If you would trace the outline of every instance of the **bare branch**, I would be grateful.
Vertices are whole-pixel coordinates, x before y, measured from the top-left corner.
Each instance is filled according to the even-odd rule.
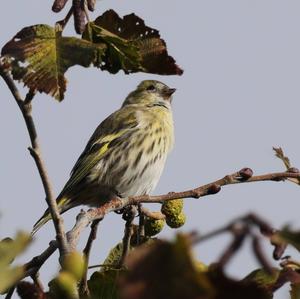
[[[68,246],[65,234],[63,225],[63,221],[60,215],[58,210],[57,205],[45,164],[42,158],[40,147],[37,136],[37,132],[35,126],[32,116],[32,107],[31,103],[36,91],[31,90],[30,89],[24,101],[23,100],[14,82],[9,73],[5,68],[3,64],[0,61],[0,74],[6,83],[17,103],[21,111],[26,124],[27,129],[30,137],[31,143],[31,147],[29,147],[30,153],[34,159],[40,175],[46,196],[46,200],[50,210],[53,221],[56,231],[61,257],[68,251]]]
[[[5,297],[5,299],[11,299],[12,296],[14,292],[16,287],[14,286],[10,288],[7,293]]]
[[[84,9],[85,15],[87,22],[90,22],[89,14],[88,9],[87,1],[86,0],[82,0],[82,5]]]
[[[274,270],[272,266],[268,260],[263,252],[262,246],[259,237],[253,234],[252,241],[252,246],[253,252],[257,260],[263,267],[266,271],[266,272],[270,274],[270,275],[273,274]]]
[[[226,249],[222,254],[218,261],[218,265],[222,268],[226,265],[227,265],[231,258],[233,257],[243,244],[246,238],[248,232],[248,228],[245,226],[241,226],[243,227],[239,227],[233,234],[233,239],[229,246]]]
[[[139,204],[138,205],[139,221],[138,225],[137,240],[137,244],[141,244],[145,237],[145,212],[146,208],[143,207],[141,203]]]
[[[80,283],[80,294],[85,294],[83,295],[89,296],[89,291],[87,282],[87,278],[89,259],[93,241],[96,239],[97,235],[98,226],[100,221],[100,219],[93,221],[92,225],[91,223],[91,228],[90,235],[89,235],[87,243],[83,251],[84,257],[85,255],[85,260],[86,266],[85,271],[83,275],[83,277]]]
[[[24,100],[24,103],[22,104],[26,105],[30,104],[32,101],[34,97],[35,96],[37,91],[34,89],[30,89],[27,94]]]
[[[133,234],[133,222],[135,217],[137,213],[137,209],[135,205],[134,207],[133,205],[129,207],[128,212],[124,212],[123,217],[126,221],[124,234],[123,241],[122,252],[118,265],[121,268],[124,264],[125,259],[130,249],[131,238]],[[124,215],[125,213],[125,217]]]
[[[169,200],[181,198],[198,198],[217,193],[221,190],[221,186],[245,183],[267,181],[275,181],[273,182],[283,181],[288,178],[300,178],[300,173],[290,172],[285,172],[271,173],[255,176],[245,179],[245,173],[250,173],[247,168],[243,168],[242,170],[226,176],[211,183],[200,186],[194,189],[181,192],[172,192],[162,195],[152,196],[146,195],[126,198],[114,197],[99,208],[91,209],[86,212],[82,210],[78,216],[75,225],[72,230],[67,233],[70,248],[75,250],[82,230],[92,222],[97,219],[102,219],[107,213],[118,210],[130,205],[137,205],[141,203],[161,203]]]
[[[49,244],[48,248],[43,251],[40,255],[34,257],[28,262],[24,265],[24,269],[25,269],[23,277],[20,280],[26,277],[35,275],[46,261],[56,250],[58,247],[57,241],[51,241]]]
[[[60,21],[59,20],[56,24],[56,26],[60,26],[60,29],[62,32],[69,21],[71,17],[73,14],[73,7],[72,5],[68,12],[65,18]]]
[[[153,212],[148,209],[144,207],[141,207],[140,211],[146,216],[150,218],[152,218],[156,220],[162,220],[166,219],[166,216],[162,213],[158,211]]]
[[[37,272],[31,276],[34,283],[43,293],[44,289],[44,288],[41,280],[39,276],[39,272]]]

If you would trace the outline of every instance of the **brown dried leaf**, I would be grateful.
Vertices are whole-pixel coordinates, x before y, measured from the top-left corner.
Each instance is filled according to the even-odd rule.
[[[131,73],[140,71],[164,75],[181,75],[183,72],[176,64],[174,59],[168,55],[166,44],[160,37],[158,30],[146,26],[143,20],[134,14],[127,15],[122,18],[119,17],[117,13],[112,10],[108,10],[104,14],[100,16],[93,22],[89,23],[83,35],[85,39],[98,43],[103,42],[107,44],[108,48],[105,58],[105,64],[101,65],[101,69],[106,70],[112,73],[116,73],[123,68],[125,73]]]
[[[17,286],[17,292],[21,299],[46,299],[46,295],[37,285],[30,283],[26,281],[21,281]]]

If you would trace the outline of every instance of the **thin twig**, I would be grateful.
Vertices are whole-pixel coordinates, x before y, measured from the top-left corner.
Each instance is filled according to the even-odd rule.
[[[87,22],[90,22],[89,14],[87,5],[87,1],[86,0],[82,0],[82,4],[84,9],[85,15]]]
[[[162,213],[158,211],[156,211],[154,212],[144,207],[143,208],[142,206],[140,210],[143,215],[156,220],[162,220],[166,219],[166,216]]]
[[[141,203],[139,204],[138,204],[139,222],[138,226],[137,239],[137,245],[141,244],[145,236],[145,212],[146,208],[143,207]]]
[[[31,143],[31,147],[29,147],[30,153],[34,159],[40,175],[46,196],[46,200],[49,207],[55,228],[59,244],[60,254],[62,256],[68,252],[68,246],[63,225],[63,221],[59,213],[53,190],[50,181],[46,168],[45,164],[42,158],[39,142],[38,141],[36,128],[32,116],[32,107],[31,103],[33,98],[35,94],[35,90],[29,90],[25,100],[23,100],[12,78],[9,73],[0,62],[0,74],[6,83],[18,105],[21,111],[26,124],[27,129],[30,137]]]
[[[130,208],[129,212],[126,215],[126,221],[123,240],[122,252],[118,265],[120,268],[123,267],[126,256],[127,258],[128,253],[130,250],[131,238],[133,234],[133,222],[137,212],[136,206],[131,205]]]
[[[41,279],[40,281],[39,273],[37,272],[31,276],[33,281],[34,281],[35,285],[42,291],[44,291],[44,289]]]
[[[272,274],[274,273],[274,269],[268,260],[263,252],[262,246],[260,240],[260,239],[257,235],[253,234],[252,235],[252,246],[253,252],[257,260],[263,267],[267,273],[271,275]]]
[[[246,227],[245,229],[241,229],[239,233],[233,234],[233,240],[222,254],[219,259],[218,261],[218,265],[222,268],[226,265],[227,265],[230,260],[233,256],[240,248],[243,244],[248,232]]]
[[[120,269],[114,264],[97,264],[99,265],[94,265],[88,266],[88,269],[92,269],[96,268],[105,267],[117,269]]]
[[[24,103],[22,104],[27,105],[31,103],[33,99],[36,94],[37,91],[34,89],[30,89],[26,95],[25,100],[24,98]]]
[[[89,263],[90,254],[93,242],[96,238],[97,237],[97,233],[98,227],[100,221],[99,219],[94,221],[93,222],[91,225],[91,230],[88,239],[87,243],[83,251],[84,257],[85,255],[85,260],[86,266],[82,279],[80,283],[80,294],[82,294],[88,296],[89,296],[89,290],[87,282],[88,265]]]
[[[69,21],[71,17],[73,14],[73,7],[72,5],[68,12],[65,18],[60,21],[59,21],[55,24],[58,26],[60,26],[60,29],[62,32]]]
[[[194,245],[196,245],[203,242],[208,240],[219,235],[229,231],[229,227],[227,224],[226,226],[216,229],[210,232],[203,235],[197,233],[191,237],[191,243]]]
[[[57,241],[51,241],[49,244],[48,248],[43,251],[40,255],[34,257],[28,262],[24,265],[24,273],[21,279],[20,280],[26,277],[30,276],[35,275],[50,256],[55,252],[58,247]]]

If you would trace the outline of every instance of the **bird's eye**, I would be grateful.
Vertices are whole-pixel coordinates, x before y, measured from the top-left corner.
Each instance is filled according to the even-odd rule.
[[[155,91],[156,89],[154,85],[151,85],[147,87],[147,90],[150,91]]]

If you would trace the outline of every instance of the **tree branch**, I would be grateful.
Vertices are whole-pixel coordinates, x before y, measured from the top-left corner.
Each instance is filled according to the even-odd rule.
[[[55,228],[61,256],[63,256],[68,250],[68,246],[67,241],[64,230],[63,224],[63,220],[58,211],[57,205],[45,164],[42,158],[39,142],[38,141],[36,128],[32,116],[32,107],[31,103],[33,98],[35,95],[35,91],[30,89],[24,101],[23,100],[12,78],[9,73],[4,66],[0,60],[0,75],[6,83],[21,111],[29,134],[31,142],[31,147],[28,148],[30,153],[34,160],[38,169],[39,173],[44,189],[46,197],[46,201],[49,207]]]
[[[257,182],[264,181],[276,181],[274,182],[283,181],[289,178],[300,178],[300,172],[282,172],[263,174],[264,175],[251,176],[253,171],[249,168],[243,168],[242,170],[226,176],[213,182],[197,187],[197,188],[181,192],[172,192],[162,195],[153,196],[147,195],[125,198],[115,197],[98,208],[88,210],[86,212],[82,210],[77,217],[75,225],[67,234],[69,245],[72,250],[75,250],[82,230],[93,221],[97,219],[103,219],[107,213],[121,209],[130,205],[137,205],[141,203],[162,203],[169,200],[181,198],[198,198],[217,193],[220,191],[222,186],[236,184]]]
[[[300,179],[300,173],[294,172],[284,172],[272,173],[251,177],[246,180],[241,178],[241,171],[239,171],[208,184],[203,185],[197,188],[191,190],[180,192],[171,192],[165,195],[151,196],[146,195],[128,198],[122,198],[116,197],[107,202],[100,207],[86,211],[82,210],[77,217],[75,225],[67,234],[70,249],[75,251],[82,230],[92,222],[96,220],[101,220],[110,212],[122,209],[127,206],[142,203],[161,203],[165,201],[180,198],[197,198],[209,195],[215,193],[216,190],[220,190],[220,186],[249,182],[270,181],[281,181],[290,178]],[[57,248],[57,243],[53,240],[47,249],[40,255],[34,258],[25,265],[26,272],[22,278],[29,276],[38,271],[43,264],[47,259]],[[227,231],[235,231],[236,227],[231,222],[230,224],[203,236],[197,236],[193,238],[193,244],[204,241]],[[260,228],[264,235],[269,236],[273,231],[273,229],[269,227],[269,225],[256,217],[249,215],[247,219],[251,222],[258,223]],[[143,211],[147,213],[147,212],[143,207]],[[234,221],[236,224],[238,221]]]

